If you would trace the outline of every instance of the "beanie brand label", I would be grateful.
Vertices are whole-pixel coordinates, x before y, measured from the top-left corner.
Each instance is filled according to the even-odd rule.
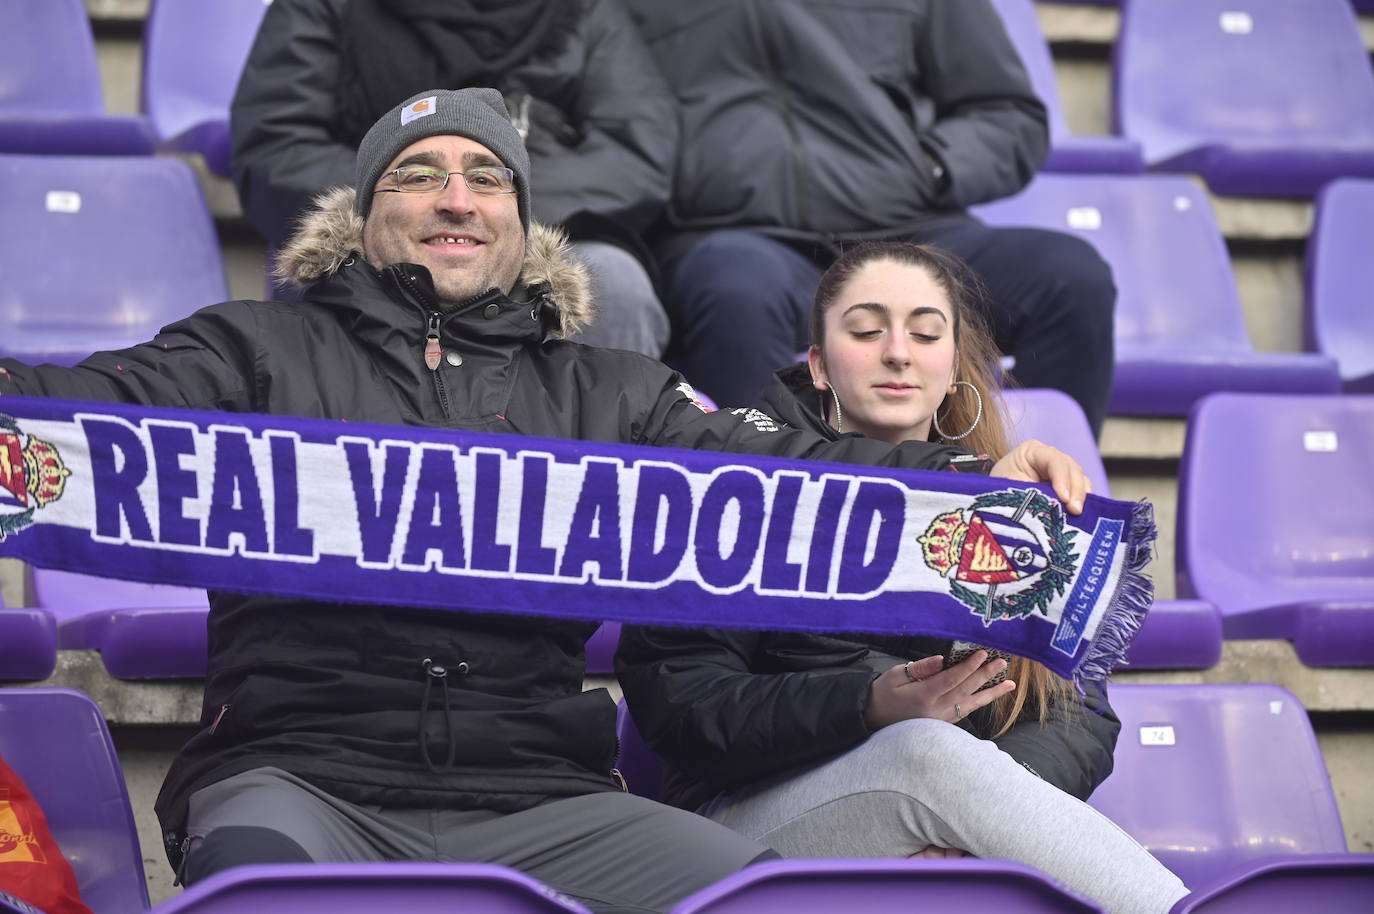
[[[402,109],[400,116],[402,127],[420,118],[434,114],[437,109],[437,96],[430,96],[419,100]]]

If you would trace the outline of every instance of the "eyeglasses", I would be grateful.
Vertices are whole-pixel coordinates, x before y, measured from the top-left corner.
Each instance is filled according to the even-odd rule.
[[[482,194],[510,194],[516,192],[511,169],[495,166],[477,166],[464,171],[447,172],[441,168],[423,165],[403,166],[385,174],[381,179],[387,186],[374,187],[374,192],[429,193],[445,190],[452,175],[461,175],[469,191]]]

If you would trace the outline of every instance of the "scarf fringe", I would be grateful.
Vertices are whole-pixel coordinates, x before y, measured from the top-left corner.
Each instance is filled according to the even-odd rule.
[[[1085,695],[1085,683],[1105,681],[1116,666],[1124,664],[1126,652],[1145,619],[1154,599],[1153,579],[1143,571],[1153,559],[1157,528],[1152,504],[1143,500],[1134,503],[1131,510],[1129,542],[1122,579],[1084,658],[1075,670],[1072,681],[1080,696]]]

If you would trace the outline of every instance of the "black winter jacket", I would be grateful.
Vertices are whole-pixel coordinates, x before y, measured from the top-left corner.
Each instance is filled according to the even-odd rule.
[[[615,668],[635,721],[648,745],[665,758],[664,800],[684,808],[697,809],[712,797],[763,778],[831,758],[859,745],[870,735],[863,720],[872,679],[896,664],[938,654],[949,657],[951,641],[927,637],[832,635],[670,629],[628,626],[623,629]],[[1110,774],[1120,723],[1107,702],[1105,688],[1092,689],[1083,705],[1053,704],[1043,727],[1030,709],[995,743],[1004,751],[1050,783],[1083,800]],[[857,436],[837,436],[820,415],[805,364],[784,370],[765,392],[761,408],[795,427],[827,431],[831,439],[846,440]],[[971,713],[958,724],[983,739],[992,733],[989,709]]]
[[[519,286],[511,298],[492,292],[441,315],[432,304],[433,289],[426,269],[403,263],[376,270],[360,258],[362,221],[352,211],[352,190],[330,194],[280,259],[301,281],[322,278],[299,304],[238,301],[211,306],[165,328],[151,342],[116,353],[98,353],[71,369],[0,360],[0,394],[25,394],[742,452],[919,468],[941,468],[959,450],[919,444],[894,447],[860,439],[829,441],[808,432],[778,428],[747,411],[703,413],[680,376],[646,356],[563,341],[589,316],[587,276],[567,255],[558,235],[535,225]],[[613,790],[615,706],[604,690],[583,693],[584,643],[595,626],[574,622],[330,603],[216,592],[210,594],[209,657],[200,732],[183,748],[166,779],[157,807],[174,865],[183,835],[187,797],[196,789],[244,770],[272,764],[352,802],[393,806],[522,810],[547,798]],[[425,368],[423,353],[430,318],[439,320],[443,349],[462,356],[462,364]],[[427,675],[425,659],[451,671],[442,684]]]
[[[631,10],[682,107],[682,145],[667,222],[678,233],[741,227],[806,242],[904,236],[919,224],[1022,189],[1043,161],[1048,145],[1047,116],[990,0],[698,0],[692,3],[630,0]],[[947,171],[948,189],[939,188],[925,155],[933,156]]]
[[[562,115],[566,130],[546,129],[541,119],[531,118],[526,142],[531,159],[532,215],[539,222],[564,225],[576,239],[599,238],[634,248],[642,231],[659,216],[668,196],[678,140],[677,106],[659,70],[619,0],[559,0],[580,4],[576,33],[547,57],[533,59],[513,69],[499,88],[520,117],[520,98],[533,97],[544,115]],[[337,113],[341,36],[347,0],[276,0],[267,10],[231,106],[232,172],[247,218],[266,239],[277,245],[290,235],[297,216],[306,211],[313,196],[329,187],[352,185],[358,137],[342,137]]]

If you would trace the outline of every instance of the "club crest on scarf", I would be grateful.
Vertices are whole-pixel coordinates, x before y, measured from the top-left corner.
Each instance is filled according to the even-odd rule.
[[[985,625],[996,619],[1022,618],[1036,611],[1046,615],[1052,598],[1062,594],[1074,576],[1075,562],[1071,544],[1076,532],[1066,529],[1061,505],[1035,489],[1010,489],[986,494],[975,499],[969,509],[938,514],[919,540],[926,565],[950,580],[950,594],[982,615]]]
[[[11,417],[0,415],[0,539],[33,523],[34,512],[62,497],[66,479],[70,474],[56,448],[49,443],[22,433],[17,423]]]

